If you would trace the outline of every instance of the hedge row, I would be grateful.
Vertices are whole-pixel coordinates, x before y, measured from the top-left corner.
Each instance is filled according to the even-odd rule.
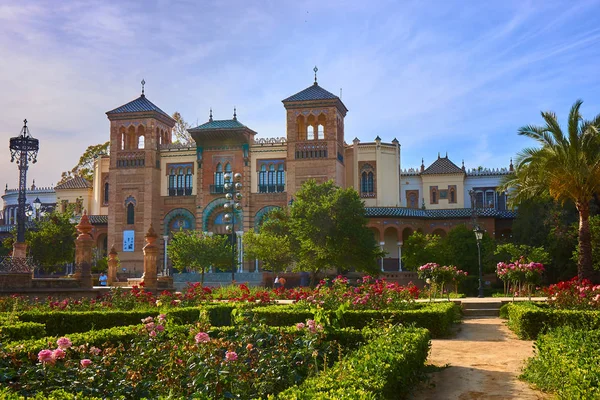
[[[292,387],[275,396],[269,396],[270,399],[290,400],[313,399],[334,399],[338,400],[363,399],[395,399],[404,394],[408,393],[421,374],[429,351],[430,335],[426,329],[418,328],[405,328],[394,326],[337,363],[332,368],[321,373],[297,386]]]
[[[553,330],[546,334],[540,335],[536,342],[536,355],[529,360],[522,377],[543,390],[554,392],[562,399],[600,399],[600,330],[578,330],[571,327],[561,327]]]
[[[45,325],[41,323],[16,321],[9,325],[0,325],[0,338],[4,341],[13,341],[29,339],[40,339],[47,335]]]
[[[338,314],[334,311],[326,312],[326,316],[331,319],[337,319],[341,326],[361,329],[377,320],[387,320],[395,324],[412,325],[428,329],[433,337],[442,337],[449,333],[452,324],[460,313],[459,308],[453,301],[427,304],[418,304],[415,309],[405,310],[348,310]],[[277,326],[290,326],[314,318],[314,312],[293,306],[273,305],[251,309],[250,313],[268,325]]]
[[[529,340],[534,339],[541,333],[545,332],[551,328],[569,326],[585,330],[600,329],[600,311],[567,310],[557,309],[535,303],[523,302],[517,303],[510,303],[507,308],[509,322],[509,326],[517,335],[521,339],[525,339]]]
[[[77,394],[72,394],[67,392],[62,389],[55,390],[48,394],[39,393],[32,395],[26,397],[12,392],[7,388],[0,388],[0,398],[4,400],[69,400],[79,400],[83,398]],[[85,400],[102,400],[101,398],[93,397],[87,397],[86,395]]]

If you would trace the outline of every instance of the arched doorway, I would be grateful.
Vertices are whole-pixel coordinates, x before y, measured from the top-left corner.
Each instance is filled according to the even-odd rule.
[[[399,233],[398,229],[394,226],[388,226],[384,231],[383,250],[386,254],[383,260],[383,271],[399,271],[399,255],[398,251]]]

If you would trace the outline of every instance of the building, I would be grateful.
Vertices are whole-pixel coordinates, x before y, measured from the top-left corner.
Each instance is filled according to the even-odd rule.
[[[509,235],[514,213],[506,209],[506,195],[496,192],[500,179],[512,169],[467,171],[453,163],[447,156],[438,158],[426,168],[424,164],[418,169],[401,169],[401,148],[398,139],[384,144],[378,136],[374,142],[362,143],[356,138],[350,145],[345,142],[344,119],[348,110],[340,98],[319,86],[316,80],[311,86],[283,100],[286,118],[286,137],[255,139],[256,132],[242,123],[234,110],[232,119],[215,120],[211,111],[207,122],[189,130],[194,140],[193,147],[172,142],[172,130],[176,122],[142,93],[138,98],[106,113],[110,123],[110,156],[103,156],[96,162],[90,209],[99,226],[107,219],[107,236],[101,240],[118,249],[122,267],[135,274],[143,270],[142,252],[145,234],[152,225],[162,238],[163,252],[172,231],[192,229],[226,235],[224,217],[224,174],[230,172],[243,174],[242,209],[236,212],[235,233],[240,251],[239,270],[254,271],[255,263],[242,262],[243,253],[242,232],[257,228],[270,210],[287,206],[302,183],[311,178],[323,182],[331,179],[341,187],[353,186],[365,201],[370,226],[389,258],[383,262],[385,269],[397,269],[402,243],[414,231],[445,235],[452,227],[472,221],[471,190],[477,203],[478,223],[494,236]]]

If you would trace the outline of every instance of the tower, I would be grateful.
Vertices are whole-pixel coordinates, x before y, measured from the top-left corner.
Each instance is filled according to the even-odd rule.
[[[286,110],[287,128],[287,190],[288,201],[307,179],[316,179],[319,183],[332,179],[337,186],[345,187],[344,146],[344,119],[348,110],[339,97],[329,92],[318,85],[317,78],[317,70],[315,66],[315,81],[311,86],[287,98],[282,101]]]
[[[132,101],[106,113],[110,123],[110,163],[108,181],[108,244],[115,247],[119,253],[122,266],[135,274],[143,272],[143,257],[144,235],[152,224],[156,230],[161,223],[160,212],[161,207],[160,190],[160,145],[171,143],[171,133],[176,121],[146,98],[144,92],[144,81],[142,81],[142,91],[141,96]]]

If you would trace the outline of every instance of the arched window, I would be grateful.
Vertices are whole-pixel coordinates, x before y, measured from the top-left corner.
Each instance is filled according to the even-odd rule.
[[[177,181],[177,195],[180,196],[184,195],[184,172],[183,168],[179,168],[178,170]]]
[[[368,175],[368,183],[367,190],[369,193],[373,193],[374,191],[374,176],[373,172],[369,172]]]
[[[277,192],[284,192],[285,190],[285,173],[284,166],[283,164],[279,164],[277,170]]]
[[[364,193],[368,192],[368,177],[367,172],[363,172],[361,178],[361,192]]]
[[[324,139],[324,126],[320,124],[317,128],[318,138],[320,140]]]
[[[223,167],[221,163],[218,163],[216,168],[215,177],[215,186],[219,187],[220,185],[222,188],[223,184]]]
[[[225,166],[225,171],[226,173],[230,173],[232,172],[232,168],[230,163],[227,163]]]
[[[104,204],[108,204],[109,200],[109,183],[107,182],[105,182],[104,187]]]
[[[438,202],[437,199],[437,190],[435,189],[434,188],[431,192],[431,202],[432,204],[436,204]]]
[[[449,198],[449,203],[456,203],[456,197],[454,189],[450,189]]]
[[[311,125],[310,124],[307,128],[307,140],[314,140],[314,127]]]
[[[306,140],[306,129],[305,125],[304,116],[300,114],[297,118],[297,136],[298,140]]]
[[[275,184],[275,168],[274,164],[270,164],[269,167],[267,180],[268,182],[268,192],[274,192],[275,190],[274,186]]]
[[[169,174],[169,181],[168,186],[169,196],[175,196],[176,194],[176,172],[175,168],[171,168]]]
[[[361,197],[371,198],[376,196],[375,192],[374,167],[369,163],[365,163],[361,169]]]
[[[191,168],[187,168],[186,172],[185,181],[185,195],[188,196],[192,194],[192,170]]]
[[[145,147],[145,138],[142,134],[140,137],[139,135],[137,147],[139,149],[144,149]]]
[[[127,206],[127,224],[130,225],[134,224],[135,218],[135,214],[134,205],[133,203],[129,203]]]

